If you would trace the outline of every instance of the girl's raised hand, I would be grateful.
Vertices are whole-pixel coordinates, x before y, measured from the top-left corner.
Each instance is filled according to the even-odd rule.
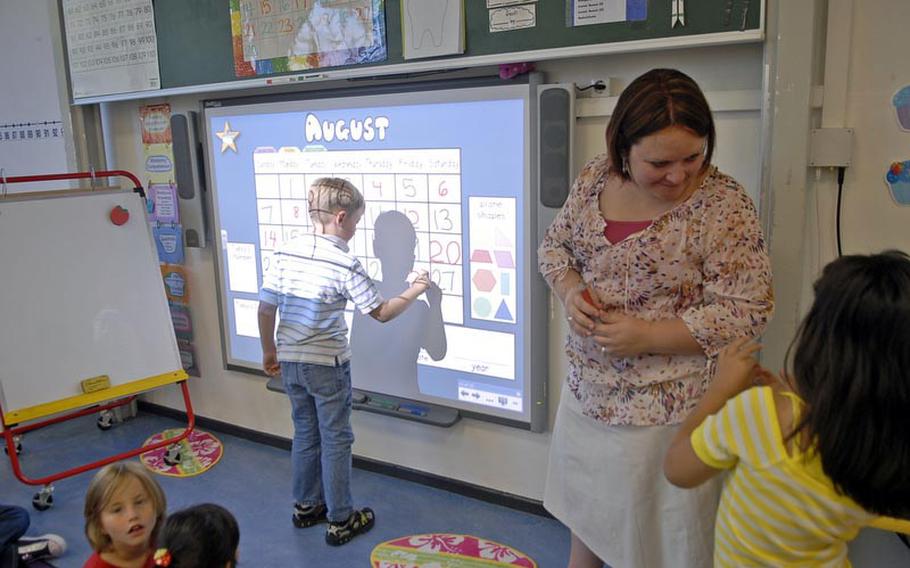
[[[754,355],[762,348],[753,338],[740,338],[733,341],[721,351],[717,358],[715,378],[712,382],[711,388],[722,389],[728,397],[732,397],[752,386],[760,368]]]

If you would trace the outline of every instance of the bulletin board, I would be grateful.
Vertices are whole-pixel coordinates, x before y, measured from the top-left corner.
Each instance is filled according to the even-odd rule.
[[[493,32],[486,0],[464,0],[465,50],[463,54],[422,61],[420,68],[440,69],[579,56],[611,52],[762,41],[764,31],[765,0],[679,0],[685,9],[684,23],[674,24],[674,0],[626,0],[634,4],[646,3],[645,19],[579,26],[567,26],[567,0],[539,0],[535,2],[536,26],[528,28]],[[162,94],[239,89],[255,86],[248,77],[238,77],[235,67],[230,4],[239,0],[155,0],[154,7]],[[383,0],[386,59],[373,63],[325,68],[332,78],[344,78],[393,75],[412,71],[417,63],[404,60],[402,53],[402,17],[400,0]],[[75,99],[76,104],[98,102],[97,98]],[[266,85],[265,79],[257,78],[258,85]]]

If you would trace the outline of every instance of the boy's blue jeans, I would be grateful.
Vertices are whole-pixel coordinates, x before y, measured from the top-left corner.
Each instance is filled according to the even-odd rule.
[[[352,404],[350,361],[334,367],[306,363],[280,362],[282,381],[291,402],[294,431],[291,454],[292,459],[293,493],[296,501],[303,506],[326,504],[328,519],[333,522],[344,522],[353,511],[350,487],[353,433],[350,423]]]

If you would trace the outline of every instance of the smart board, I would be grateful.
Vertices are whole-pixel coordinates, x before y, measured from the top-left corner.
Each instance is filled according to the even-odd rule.
[[[306,191],[315,179],[325,176],[345,177],[361,190],[366,200],[365,213],[349,246],[387,299],[401,293],[419,270],[427,270],[436,285],[396,320],[383,324],[348,310],[354,386],[369,391],[451,406],[475,414],[534,428],[542,417],[545,364],[535,364],[535,357],[546,357],[545,291],[536,267],[536,176],[535,161],[536,85],[483,82],[455,88],[448,84],[387,93],[340,92],[307,99],[209,101],[204,114],[222,315],[225,358],[229,366],[261,369],[261,354],[257,323],[258,290],[272,253],[286,241],[313,229],[307,210]]]

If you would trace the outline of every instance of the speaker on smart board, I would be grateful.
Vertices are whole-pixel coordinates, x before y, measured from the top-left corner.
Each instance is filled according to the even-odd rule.
[[[180,219],[183,229],[185,247],[206,247],[207,229],[204,192],[205,192],[202,161],[203,157],[201,143],[199,139],[198,117],[196,112],[190,111],[185,115],[172,113],[171,126],[175,171]]]
[[[572,182],[572,155],[575,117],[574,104],[574,84],[552,84],[538,86],[539,124],[538,140],[539,188],[540,201],[543,206],[551,208],[560,208],[565,201]]]

